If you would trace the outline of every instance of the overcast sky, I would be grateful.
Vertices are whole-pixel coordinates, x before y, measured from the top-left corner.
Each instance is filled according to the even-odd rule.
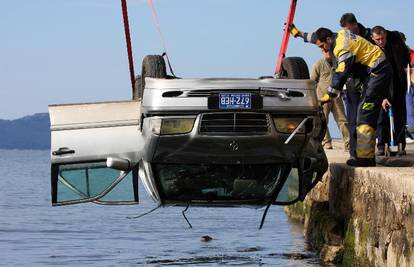
[[[0,119],[12,119],[39,112],[46,112],[48,104],[101,101],[131,99],[131,94],[127,57],[124,36],[120,0],[2,0],[0,14]],[[273,73],[282,35],[282,31],[290,0],[155,0],[155,5],[166,41],[168,51],[175,73],[182,77],[257,77]],[[311,31],[322,25],[338,31],[338,21],[342,13],[354,12],[360,22],[368,26],[383,25],[388,29],[404,31],[410,43],[414,46],[414,32],[413,1],[359,0],[336,1],[328,0],[299,0],[295,20],[296,25],[301,29]],[[142,58],[147,54],[163,53],[147,2],[143,0],[128,0],[136,71],[140,71]],[[291,39],[288,56],[303,56],[310,66],[320,57],[320,51],[314,46]]]

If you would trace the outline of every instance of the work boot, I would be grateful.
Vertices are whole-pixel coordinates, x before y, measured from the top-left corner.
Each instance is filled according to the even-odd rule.
[[[405,150],[402,150],[397,152],[397,156],[402,157],[402,156],[406,156],[407,154]]]
[[[402,156],[406,156],[407,154],[405,149],[406,145],[407,144],[399,143],[398,145],[398,149],[397,156],[401,157]]]
[[[356,158],[349,158],[351,159],[347,160],[346,164],[350,166],[359,167],[371,167],[376,166],[376,162],[374,157],[374,159]]]

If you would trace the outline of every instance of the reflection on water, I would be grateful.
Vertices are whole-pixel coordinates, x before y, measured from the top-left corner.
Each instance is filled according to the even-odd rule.
[[[299,226],[288,222],[281,207],[272,207],[269,212],[263,229],[259,232],[258,228],[263,210],[240,208],[190,208],[186,214],[194,228],[189,229],[181,214],[183,208],[161,208],[150,214],[137,220],[130,220],[126,218],[149,210],[156,206],[140,188],[141,206],[99,206],[90,204],[62,207],[50,207],[50,171],[48,151],[26,151],[0,150],[0,245],[1,257],[0,266],[184,266],[190,265],[197,266],[237,265],[252,266],[265,265],[278,266],[321,266],[315,255],[307,250],[302,235],[303,229]],[[214,238],[208,242],[203,242],[199,239],[206,234]]]

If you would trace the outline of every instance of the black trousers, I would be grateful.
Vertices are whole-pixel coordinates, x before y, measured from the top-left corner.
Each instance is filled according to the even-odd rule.
[[[377,128],[377,124],[378,118],[381,108],[382,101],[388,89],[392,76],[392,69],[388,62],[384,62],[377,67],[377,68],[373,70],[369,76],[364,79],[364,84],[362,92],[353,88],[347,89],[345,93],[345,102],[348,124],[350,135],[350,156],[357,158],[357,153],[356,153],[358,145],[357,138],[357,127],[362,124],[366,124],[375,129]],[[375,135],[370,138],[375,140]],[[374,145],[372,149],[375,149],[375,143]]]
[[[391,67],[388,62],[383,62],[371,72],[366,82],[366,86],[362,93],[360,103],[358,108],[357,121],[357,125],[367,124],[373,128],[376,129],[382,102],[390,85],[391,80],[392,76],[392,71]]]
[[[396,146],[399,143],[401,143],[404,149],[406,143],[405,138],[405,129],[407,117],[406,103],[405,99],[406,91],[404,88],[393,86],[393,95],[389,101],[391,102],[394,118],[394,141]],[[391,139],[390,132],[390,121],[388,115],[389,114],[382,109],[381,110],[378,121],[377,135],[378,141],[378,147],[384,147],[385,144],[389,144]]]
[[[375,130],[377,126],[378,118],[381,108],[381,104],[383,100],[390,83],[392,75],[392,71],[390,65],[386,61],[371,71],[367,80],[365,90],[363,90],[357,116],[357,128],[356,130],[357,138],[356,159],[375,159],[375,137],[376,135]]]

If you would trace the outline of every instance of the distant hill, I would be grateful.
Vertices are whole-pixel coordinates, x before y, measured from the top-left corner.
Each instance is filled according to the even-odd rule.
[[[50,122],[48,113],[39,113],[13,120],[0,120],[0,149],[34,149],[38,150],[45,149],[50,149]]]

